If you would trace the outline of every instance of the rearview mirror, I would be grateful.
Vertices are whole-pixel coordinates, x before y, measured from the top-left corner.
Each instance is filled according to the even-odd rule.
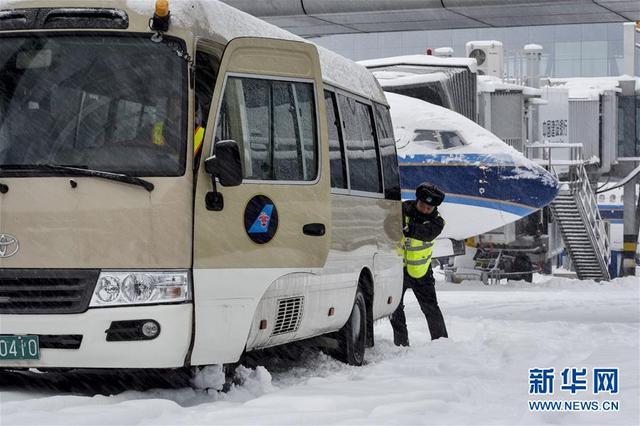
[[[214,145],[214,151],[215,155],[205,160],[205,169],[207,173],[211,174],[213,179],[217,177],[221,185],[227,187],[237,186],[241,184],[242,180],[242,169],[240,160],[240,156],[238,144],[233,140],[217,141]]]

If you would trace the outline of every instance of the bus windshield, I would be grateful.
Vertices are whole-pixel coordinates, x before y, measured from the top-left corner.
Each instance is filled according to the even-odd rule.
[[[187,64],[175,52],[182,43],[175,39],[168,43],[153,43],[148,36],[112,35],[24,34],[20,36],[0,36],[0,170],[39,170],[38,165],[54,164],[100,170],[137,176],[181,176],[185,170],[187,130]]]

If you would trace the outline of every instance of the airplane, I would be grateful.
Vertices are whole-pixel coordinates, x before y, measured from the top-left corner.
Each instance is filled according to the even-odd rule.
[[[432,182],[446,192],[446,197],[439,210],[447,223],[436,245],[434,257],[452,256],[452,244],[446,240],[461,240],[487,232],[525,217],[550,203],[556,196],[559,188],[557,179],[549,172],[526,157],[493,134],[467,118],[448,109],[413,98],[385,91],[393,123],[400,169],[402,200],[415,199],[415,188],[424,181]]]

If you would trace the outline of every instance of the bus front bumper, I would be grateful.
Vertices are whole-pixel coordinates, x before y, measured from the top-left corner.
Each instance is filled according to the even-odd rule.
[[[0,359],[0,369],[7,368],[174,368],[184,366],[191,342],[192,330],[193,306],[190,302],[182,304],[104,308],[94,308],[80,314],[43,315],[0,315],[0,335],[38,335],[41,346],[38,359]],[[112,326],[113,322],[134,321],[153,320],[159,325],[159,334],[154,339],[144,340],[107,341],[107,332]]]

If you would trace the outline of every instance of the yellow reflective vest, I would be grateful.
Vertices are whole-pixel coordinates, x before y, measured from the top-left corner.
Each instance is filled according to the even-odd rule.
[[[403,261],[408,274],[413,278],[420,278],[426,275],[431,262],[431,258],[433,250],[434,241],[423,241],[408,237],[404,237],[403,252]],[[405,214],[404,221],[405,226],[408,226],[411,218]]]
[[[155,123],[154,124],[152,128],[152,141],[154,145],[163,146],[165,145],[165,139],[163,134],[164,132],[164,121],[159,121]]]

